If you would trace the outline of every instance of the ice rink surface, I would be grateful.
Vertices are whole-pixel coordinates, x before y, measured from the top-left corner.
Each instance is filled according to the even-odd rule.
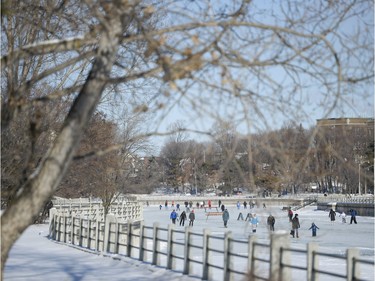
[[[307,244],[314,241],[318,246],[318,251],[331,254],[345,255],[348,248],[355,248],[359,249],[361,259],[374,260],[374,218],[357,216],[357,224],[350,224],[350,216],[346,215],[346,223],[342,223],[342,218],[339,213],[336,213],[336,220],[332,223],[328,215],[330,212],[317,210],[315,206],[308,206],[293,212],[298,215],[300,223],[299,238],[293,238],[289,235],[290,248],[306,250]],[[291,229],[291,224],[287,215],[287,211],[283,210],[280,206],[275,207],[269,206],[244,209],[242,203],[240,210],[234,205],[230,205],[226,206],[230,214],[230,217],[227,228],[224,227],[223,221],[221,216],[206,216],[208,211],[216,212],[217,208],[205,209],[201,209],[194,208],[196,218],[194,225],[191,229],[192,232],[202,233],[203,229],[209,229],[211,234],[221,236],[227,231],[231,231],[233,239],[240,239],[247,240],[249,236],[255,235],[259,243],[269,244],[270,236],[270,232],[267,223],[267,218],[271,213],[275,218],[275,231],[285,231],[289,233]],[[169,218],[171,211],[177,208],[169,206],[167,210],[162,203],[163,208],[159,209],[159,206],[152,206],[144,207],[144,220],[146,225],[151,225],[155,222],[158,222],[160,227],[166,227],[172,222]],[[322,257],[319,262],[321,270],[333,272],[340,274],[346,274],[345,260],[339,260],[330,258]],[[245,219],[248,213],[255,214],[260,221],[255,234],[251,231],[250,223],[242,219],[238,220],[240,211]],[[361,267],[361,278],[371,281],[375,279],[374,272],[374,268],[366,265]],[[291,254],[291,263],[300,266],[306,266],[306,254]],[[306,271],[294,270],[292,273],[292,280],[302,280],[306,279]],[[313,222],[319,227],[316,238],[312,236],[312,232],[309,228]],[[319,280],[342,280],[344,279],[321,274]],[[184,229],[177,220],[175,227],[177,229]],[[246,264],[242,265],[239,263],[234,266],[245,268]],[[266,250],[263,256],[267,259],[269,255]],[[215,262],[218,264],[222,263],[221,257]],[[185,208],[183,205],[178,212],[180,214]],[[263,266],[263,270],[267,271],[268,266]],[[213,202],[215,208],[217,203]],[[175,202],[175,204],[180,203],[184,202]],[[243,253],[247,253],[244,249]]]

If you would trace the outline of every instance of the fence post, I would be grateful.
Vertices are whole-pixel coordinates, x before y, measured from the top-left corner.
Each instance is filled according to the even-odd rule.
[[[229,231],[225,233],[224,238],[224,259],[223,278],[224,276],[223,280],[226,281],[231,280],[231,275],[230,271],[231,261],[230,254],[232,249],[232,245],[230,240],[232,237],[232,233],[233,232]]]
[[[127,243],[126,252],[127,250],[126,255],[129,257],[131,257],[131,250],[132,246],[131,244],[132,240],[131,242],[132,236],[132,222],[133,221],[129,220],[127,222]]]
[[[91,234],[92,236],[91,224],[92,220],[91,222],[90,216],[87,220],[87,248],[90,249],[91,249]]]
[[[68,217],[65,215],[63,218],[63,242],[65,243],[67,242],[67,238],[66,237],[68,234],[67,227],[68,229]],[[74,244],[72,240],[71,238],[71,243]],[[72,218],[71,220],[73,220],[73,215]],[[72,226],[71,227],[72,229]]]
[[[172,269],[173,257],[172,259],[173,249],[173,245],[172,241],[173,231],[174,224],[169,224],[168,226],[167,243],[167,264],[166,268],[168,269]]]
[[[70,220],[70,240],[72,245],[74,245],[74,222],[75,218],[73,213],[71,213]],[[66,237],[65,235],[69,234],[66,232],[67,224],[67,219],[68,219],[65,215],[64,220],[64,244],[66,241]]]
[[[152,255],[153,253],[152,260],[152,265],[157,265],[157,260],[158,256],[157,249],[157,244],[158,226],[159,225],[156,221],[153,225],[153,246]]]
[[[139,245],[139,260],[143,262],[144,260],[144,228],[143,221],[141,221],[140,224],[140,228]]]
[[[62,229],[61,214],[60,216],[59,214],[57,218],[58,224],[57,228],[58,226],[57,237],[57,241],[61,242],[61,227]]]
[[[350,281],[357,280],[356,278],[358,271],[359,273],[359,269],[354,263],[354,259],[358,258],[359,256],[359,250],[357,249],[347,249],[346,258],[347,256],[347,281]]]
[[[114,221],[116,221],[116,217],[115,216],[111,214],[107,214],[105,221],[104,238],[103,252],[108,252],[109,248],[110,237],[111,231],[111,223]]]
[[[83,233],[83,221],[82,217],[79,217],[79,231],[78,236],[79,242],[78,242],[80,247],[82,247]]]
[[[48,235],[50,239],[55,239],[56,232],[55,223],[55,214],[57,213],[57,209],[54,207],[49,210],[49,233]]]
[[[249,280],[253,280],[255,276],[255,257],[254,259],[255,253],[255,245],[257,238],[255,235],[249,235],[248,244],[248,268]]]
[[[116,221],[115,226],[115,234],[114,249],[114,253],[117,254],[118,254],[119,244],[119,225],[118,221]]]
[[[95,243],[96,251],[100,251],[99,246],[99,242],[100,228],[99,230],[100,226],[100,222],[97,218],[96,223],[95,238]]]
[[[203,254],[202,263],[203,261],[202,268],[202,280],[209,280],[209,268],[208,264],[209,260],[209,240],[210,230],[204,229],[203,236]]]
[[[315,243],[308,243],[307,246],[307,281],[318,281],[318,278],[315,273],[315,268],[317,268],[319,266],[317,257],[314,252],[316,252],[318,248],[318,245]]]
[[[189,244],[190,236],[190,228],[191,227],[187,226],[185,228],[185,238],[184,251],[185,249],[184,258],[184,265],[183,274],[188,275],[190,270],[190,256],[189,258],[190,252],[190,242]]]
[[[270,250],[270,268],[269,277],[271,281],[286,280],[290,280],[290,272],[289,268],[280,266],[283,260],[290,260],[290,252],[284,252],[281,255],[282,248],[286,248],[289,247],[289,243],[288,234],[286,231],[280,231],[272,234],[271,233]]]

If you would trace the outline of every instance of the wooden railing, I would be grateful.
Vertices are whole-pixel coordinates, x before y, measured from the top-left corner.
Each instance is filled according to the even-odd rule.
[[[53,203],[54,208],[58,211],[60,215],[87,218],[94,220],[105,221],[105,212],[101,200],[90,200],[82,198],[78,199],[62,199],[54,200]],[[143,204],[141,204],[137,201],[120,200],[112,203],[107,212],[116,216],[117,218],[125,220],[143,219]]]
[[[342,196],[336,195],[329,195],[325,197],[319,197],[318,202],[321,203],[335,202],[340,203],[350,203],[369,204],[374,204],[375,199],[374,196],[348,196],[340,195]]]
[[[163,228],[157,222],[150,226],[144,225],[142,219],[130,219],[126,222],[111,214],[106,217],[105,222],[82,217],[68,216],[56,209],[51,209],[49,237],[54,240],[79,246],[88,250],[125,256],[135,258],[148,263],[176,271],[205,280],[240,280],[246,276],[251,280],[305,280],[312,281],[323,276],[340,277],[346,280],[363,280],[359,271],[359,265],[374,268],[374,261],[360,259],[358,249],[348,249],[345,255],[330,254],[319,251],[316,244],[309,243],[306,249],[294,249],[289,246],[289,235],[285,232],[277,232],[271,235],[269,244],[258,243],[255,236],[251,236],[247,239],[235,239],[230,231],[221,235],[212,233],[208,230],[204,230],[203,233],[195,232],[189,226],[184,229],[175,229],[173,224]],[[325,256],[344,264],[346,270],[341,275],[330,269],[326,271],[321,268],[322,264],[317,261],[324,260]],[[296,271],[300,273],[299,277],[295,278]],[[290,262],[295,258],[299,262]]]

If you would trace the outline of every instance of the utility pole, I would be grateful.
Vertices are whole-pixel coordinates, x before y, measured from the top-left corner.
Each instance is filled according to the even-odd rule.
[[[361,173],[360,172],[361,162],[359,162],[359,195],[361,195]]]
[[[195,193],[196,197],[198,195],[197,192],[197,185],[196,170],[196,160],[194,157],[194,181],[195,189]]]

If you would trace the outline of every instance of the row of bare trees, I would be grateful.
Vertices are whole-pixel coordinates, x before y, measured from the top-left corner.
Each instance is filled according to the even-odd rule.
[[[305,129],[300,125],[293,123],[288,123],[280,129],[244,136],[235,131],[227,122],[218,127],[213,141],[202,143],[190,140],[184,140],[178,141],[172,138],[165,143],[160,154],[163,166],[163,177],[166,184],[175,187],[180,191],[194,192],[197,185],[200,191],[216,189],[223,192],[231,194],[235,188],[241,187],[256,192],[259,188],[281,193],[288,192],[292,193],[310,191],[312,186],[316,186],[318,192],[359,193],[358,178],[362,176],[362,194],[365,184],[368,192],[373,192],[374,151],[373,140],[373,127],[369,126],[359,126],[358,128],[342,127],[329,128],[328,130],[317,127]],[[359,176],[358,161],[361,157],[362,175]],[[355,148],[361,146],[360,152]]]
[[[214,5],[209,1],[86,0],[31,0],[19,1],[1,0],[1,116],[2,154],[7,160],[2,162],[2,190],[9,202],[1,216],[1,264],[3,269],[11,247],[28,225],[34,221],[41,209],[58,189],[69,183],[82,193],[88,191],[83,179],[74,179],[75,173],[85,169],[105,173],[102,181],[118,181],[121,175],[116,173],[117,158],[129,159],[128,153],[138,151],[146,137],[171,133],[160,130],[162,122],[177,106],[193,120],[201,117],[217,121],[229,119],[247,125],[249,131],[268,129],[286,116],[292,120],[309,119],[311,112],[319,111],[322,118],[333,112],[342,113],[348,109],[357,110],[347,98],[347,92],[356,95],[355,101],[368,101],[373,87],[373,0],[325,1],[250,1],[244,0],[220,1]],[[238,168],[236,162],[232,169],[227,169],[234,160],[235,139],[228,138],[222,143],[220,161],[227,164],[219,167],[227,182],[235,183],[230,171]],[[88,128],[96,122],[109,137],[115,135],[119,138],[107,140]],[[143,130],[131,125],[133,113],[142,120]],[[124,118],[112,113],[113,108],[125,108],[128,113]],[[97,139],[97,143],[82,141],[86,135]],[[113,131],[113,122],[125,135]],[[97,157],[108,154],[102,164]],[[90,159],[90,165],[81,162],[83,158]],[[132,135],[127,135],[125,128],[131,129]],[[103,186],[95,179],[93,185]],[[71,192],[68,187],[58,191]],[[99,112],[110,117],[103,119]]]

